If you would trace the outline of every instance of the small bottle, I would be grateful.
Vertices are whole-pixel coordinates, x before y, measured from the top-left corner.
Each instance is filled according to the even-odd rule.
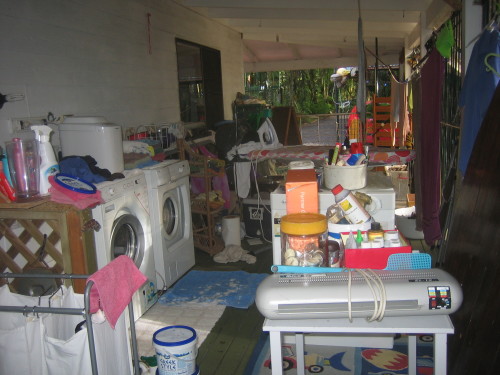
[[[371,242],[367,240],[363,240],[361,243],[361,248],[371,248],[372,246],[372,242]]]
[[[379,222],[372,222],[371,225],[371,229],[367,231],[367,236],[369,241],[373,241],[376,239],[374,238],[379,238],[379,237],[383,239],[384,237],[384,232],[381,228],[381,226]]]
[[[351,249],[355,249],[357,248],[357,244],[352,231],[350,231],[350,233],[346,241],[346,248]]]
[[[384,246],[384,241],[382,237],[377,237],[370,241],[372,245],[372,248],[383,248]]]
[[[361,244],[364,239],[360,229],[359,231],[359,229],[358,228],[356,237],[355,241],[356,239],[357,248],[361,248]]]
[[[345,146],[349,151],[351,146],[351,145],[349,137],[349,135],[346,135],[345,139],[344,140],[343,146]]]
[[[351,192],[350,190],[345,189],[339,184],[332,189],[335,198],[335,202],[339,205],[343,212],[346,217],[351,224],[358,224],[368,222],[372,219],[370,215]]]

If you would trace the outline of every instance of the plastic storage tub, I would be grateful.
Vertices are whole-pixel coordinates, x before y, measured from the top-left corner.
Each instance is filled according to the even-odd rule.
[[[103,117],[82,117],[77,116],[66,118],[59,128],[60,136],[62,156],[84,156],[89,155],[95,159],[99,168],[107,169],[112,173],[121,173],[124,169],[123,151],[122,130],[121,126],[110,123]]]

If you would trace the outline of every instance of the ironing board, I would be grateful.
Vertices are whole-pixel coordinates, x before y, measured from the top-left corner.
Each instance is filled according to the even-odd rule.
[[[289,160],[303,159],[314,160],[324,160],[328,155],[329,151],[332,147],[328,145],[299,145],[297,146],[286,146],[274,149],[268,149],[254,150],[246,154],[246,158],[250,160],[282,159]],[[375,166],[378,165],[395,165],[404,164],[416,158],[415,150],[409,150],[385,148],[370,148],[368,158],[369,165]]]

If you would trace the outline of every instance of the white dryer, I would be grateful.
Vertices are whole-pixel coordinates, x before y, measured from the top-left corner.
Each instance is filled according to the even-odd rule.
[[[104,203],[92,209],[93,218],[101,224],[101,229],[95,235],[97,266],[99,270],[115,258],[121,255],[128,255],[148,280],[133,296],[133,302],[134,316],[136,320],[144,314],[158,299],[154,262],[155,262],[152,246],[148,193],[144,172],[138,169],[125,172],[125,178],[96,184],[101,193]]]
[[[190,170],[188,161],[172,160],[167,160],[155,165],[144,168],[149,191],[149,203],[151,210],[153,244],[157,277],[157,287],[167,289],[195,264],[194,246],[192,229],[189,176]]]

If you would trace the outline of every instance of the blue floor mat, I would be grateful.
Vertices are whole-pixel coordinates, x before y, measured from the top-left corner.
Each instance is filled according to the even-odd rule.
[[[256,289],[262,280],[269,275],[265,274],[248,273],[243,271],[202,271],[192,270],[183,277],[170,289],[166,293],[160,297],[159,302],[165,305],[177,305],[187,303],[205,303],[223,305],[238,308],[247,308],[254,302]]]

